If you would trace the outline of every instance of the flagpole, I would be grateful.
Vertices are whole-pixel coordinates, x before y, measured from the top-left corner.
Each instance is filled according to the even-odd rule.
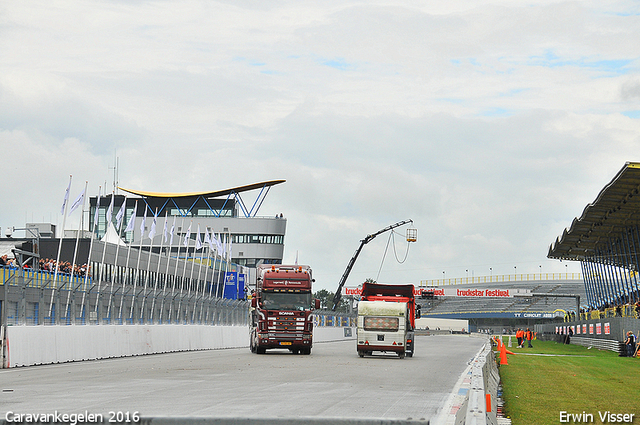
[[[99,322],[97,315],[99,307],[100,296],[102,283],[103,279],[105,266],[104,265],[106,254],[108,244],[106,240],[103,243],[103,248],[101,260],[100,265],[99,278],[97,284],[96,301],[94,311],[96,314],[96,318],[98,324]],[[106,213],[106,223],[105,236],[108,229],[109,224],[111,221],[111,217],[110,210],[111,212],[113,207],[115,194],[112,193],[110,205]]]
[[[164,245],[164,240],[166,237],[166,228],[168,216],[168,208],[165,212],[165,219],[163,229],[163,234],[161,238],[161,243],[158,260],[156,270],[156,276],[154,282],[154,294],[151,307],[150,320],[151,324],[153,324],[153,316],[155,305],[155,301],[157,297],[157,286],[159,278],[159,274],[160,264],[162,256],[162,252]],[[168,264],[168,259],[167,262]]]
[[[219,256],[220,260],[220,272],[218,278],[218,286],[216,290],[216,297],[221,298],[223,297],[223,290],[221,296],[219,293],[221,292],[220,289],[222,285],[220,281],[222,278],[222,244],[220,241],[220,234],[218,234],[218,238],[216,240],[217,250],[217,255]]]
[[[179,305],[178,303],[177,319],[179,319],[181,312],[181,306],[182,300],[184,296],[184,289],[186,270],[186,266],[188,261],[189,255],[189,243],[192,221],[191,221],[183,242],[186,248],[185,255],[185,260],[183,270],[181,287]]]
[[[216,262],[217,248],[214,253],[213,245],[214,241],[217,243],[217,239],[215,238],[215,234],[211,228],[211,233],[210,254],[213,258],[212,271],[212,280],[211,285],[209,291],[209,302],[207,306],[206,320],[208,320],[209,315],[209,311],[211,307],[211,300],[214,296],[213,293],[215,289],[215,270]]]
[[[171,295],[172,297],[172,301],[170,305],[169,316],[171,322],[172,313],[175,297],[174,295],[175,293],[177,282],[177,274],[178,264],[180,257],[180,242],[178,245],[178,250],[177,255],[176,262],[173,275],[174,277],[174,281],[172,287],[172,291]],[[180,229],[183,229],[184,225],[184,214],[182,217],[181,225]],[[176,322],[177,320],[179,315],[179,311],[176,315]],[[180,241],[179,237],[178,239],[178,243]]]
[[[202,258],[202,254],[205,252],[201,250],[200,255],[199,268],[198,272],[197,283],[194,292],[195,299],[194,302],[194,307],[192,313],[192,317],[191,321],[194,322],[195,320],[195,314],[197,309],[198,293],[198,287],[200,283],[202,264],[203,259]],[[202,245],[200,242],[200,226],[198,223],[198,228],[196,242],[196,250],[198,249],[202,249]],[[200,248],[197,248],[198,245],[200,245]],[[192,274],[193,272],[193,266],[192,268]]]
[[[82,226],[82,218],[81,218],[79,227],[77,232],[75,245],[73,258],[71,266],[71,271],[69,281],[69,288],[68,295],[65,307],[65,313],[68,317],[68,312],[70,299],[71,295],[71,288],[73,288],[74,267],[76,262],[78,246],[80,233]],[[82,216],[84,215],[84,211],[85,203],[86,196],[85,196],[88,185],[88,181],[85,181],[85,187],[83,193],[82,207],[81,212]],[[70,319],[69,317],[66,318]]]
[[[144,307],[146,299],[146,291],[148,284],[149,286],[150,265],[152,254],[153,242],[153,238],[155,235],[155,229],[158,211],[158,209],[156,206],[156,212],[155,212],[150,231],[148,236],[150,239],[150,246],[147,266],[145,280],[143,287],[143,296],[142,300],[140,316],[140,321],[143,325],[144,311]]]
[[[120,234],[123,218],[124,212],[126,208],[127,197],[125,196],[123,203],[116,217],[117,221],[117,233],[119,240],[117,243],[114,264],[117,276],[117,267],[121,242]],[[115,276],[113,276],[110,290],[110,294],[109,298],[107,316],[109,319],[110,323],[114,323],[111,317],[112,304],[112,300],[114,295]],[[124,296],[124,285],[122,288]],[[107,223],[107,229],[108,227],[110,223]],[[118,219],[119,215],[122,218]]]
[[[72,175],[70,175],[69,183],[67,188],[63,202],[62,210],[63,218],[62,229],[61,231],[58,249],[56,261],[56,266],[54,274],[54,279],[52,288],[51,299],[49,307],[49,312],[48,316],[51,319],[54,296],[56,289],[57,282],[57,278],[59,271],[59,264],[62,245],[62,240],[64,236],[64,230],[66,222],[66,215],[68,203],[69,194],[71,186],[72,179]]]
[[[164,305],[166,296],[166,292],[167,286],[169,282],[169,277],[168,273],[169,269],[169,265],[171,256],[173,240],[173,234],[175,227],[176,217],[174,214],[173,219],[173,223],[170,232],[170,236],[171,234],[170,240],[167,258],[167,262],[165,272],[165,281],[163,287],[161,309],[160,307],[161,314],[160,321],[164,316]],[[176,263],[177,265],[177,258]]]
[[[136,270],[133,287],[131,308],[130,311],[130,319],[133,325],[134,304],[136,295],[137,284],[139,276],[139,268],[142,249],[141,249],[144,236],[144,230],[146,222],[147,206],[146,201],[144,206],[145,212],[141,224],[141,236],[139,244],[138,255],[137,259]]]
[[[208,232],[207,228],[205,226],[205,237],[204,242],[209,244],[205,246],[207,255],[207,264],[205,269],[205,273],[203,286],[202,293],[202,301],[199,318],[200,323],[202,323],[202,316],[204,308],[206,288],[208,273],[209,265],[209,261],[211,249],[211,241]]]
[[[93,272],[91,268],[91,259],[93,244],[95,237],[95,231],[97,226],[100,201],[101,186],[99,186],[99,191],[97,200],[96,205],[96,211],[94,217],[94,222],[92,231],[92,235],[90,240],[90,244],[87,262],[87,268],[85,272],[83,287],[83,292],[81,304],[81,311],[85,314],[84,308],[84,304],[86,295],[87,287],[87,283],[90,270]]]
[[[118,316],[121,323],[123,323],[122,317],[122,313],[124,301],[125,293],[125,286],[128,280],[130,274],[129,270],[129,264],[131,248],[133,244],[133,237],[131,241],[128,245],[128,249],[126,262],[125,267],[126,274],[122,284],[122,292],[121,299]],[[132,231],[135,224],[135,220],[137,213],[137,208],[138,200],[136,200],[133,213],[125,230],[125,234],[128,231]]]

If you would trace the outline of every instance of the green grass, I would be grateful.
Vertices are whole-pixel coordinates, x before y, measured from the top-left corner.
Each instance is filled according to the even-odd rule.
[[[626,413],[635,414],[633,424],[640,424],[640,358],[618,357],[618,353],[572,345],[565,345],[547,341],[533,341],[534,348],[518,349],[514,347],[506,349],[517,354],[508,356],[508,365],[500,366],[500,375],[503,387],[504,413],[512,419],[513,425],[560,424],[560,411],[578,414],[585,412],[593,415],[595,425],[601,423],[598,412]],[[523,354],[552,354],[557,356],[532,356]]]

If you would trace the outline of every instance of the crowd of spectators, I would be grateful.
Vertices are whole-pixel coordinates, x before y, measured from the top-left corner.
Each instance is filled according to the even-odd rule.
[[[58,264],[58,273],[63,274],[83,277],[87,274],[88,267],[86,263],[82,265],[75,264],[73,265],[67,261],[61,261],[57,263],[55,259],[45,258],[40,258],[38,265],[40,271],[55,273],[56,269],[56,264]],[[0,267],[11,268],[15,269],[19,267],[18,262],[13,258],[8,258],[8,255],[0,256]],[[30,264],[25,264],[22,268],[29,270],[33,269]]]
[[[640,318],[640,301],[636,302],[637,303],[630,302],[614,305],[606,303],[599,308],[589,308],[580,310],[580,319],[587,319],[594,318],[594,313],[598,318],[611,317],[631,317]],[[569,312],[566,316],[566,321],[572,321],[576,320],[576,316],[574,312]]]
[[[71,262],[65,261],[60,261],[58,264],[58,273],[64,274],[85,277],[88,267],[86,263],[82,265],[75,264],[72,266]],[[56,269],[56,260],[47,258],[45,259],[40,259],[39,262],[40,270],[55,273]]]

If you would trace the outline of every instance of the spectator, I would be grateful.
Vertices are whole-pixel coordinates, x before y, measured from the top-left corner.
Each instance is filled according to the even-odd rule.
[[[635,352],[635,347],[636,343],[635,342],[635,338],[631,330],[630,332],[627,332],[627,338],[625,341],[626,348],[628,357],[633,357],[633,356]]]
[[[1,256],[0,259],[0,266],[2,266],[3,267],[8,265],[8,261],[6,253],[5,255]]]
[[[518,348],[523,348],[524,332],[520,327],[516,333],[516,336],[518,344]]]

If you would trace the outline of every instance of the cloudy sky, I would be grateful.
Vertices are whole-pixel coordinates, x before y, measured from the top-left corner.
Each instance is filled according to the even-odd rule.
[[[390,240],[388,232],[366,245],[347,283],[351,287],[369,277],[385,282],[414,283],[430,279],[522,273],[580,271],[579,264],[546,259],[548,247],[627,162],[640,160],[640,3],[633,1],[364,1],[158,1],[24,0],[0,4],[0,142],[3,182],[0,186],[0,227],[22,227],[26,221],[61,223],[60,207],[70,174],[74,176],[71,197],[78,195],[86,180],[94,197],[100,185],[112,186],[115,157],[119,158],[119,182],[122,187],[162,192],[216,190],[278,178],[288,182],[273,188],[259,213],[267,217],[282,212],[288,221],[284,260],[311,264],[319,288],[334,290],[361,238],[396,222],[412,218],[419,235],[402,264],[395,260],[406,257],[405,225]],[[66,221],[70,229],[80,219],[77,212]]]

